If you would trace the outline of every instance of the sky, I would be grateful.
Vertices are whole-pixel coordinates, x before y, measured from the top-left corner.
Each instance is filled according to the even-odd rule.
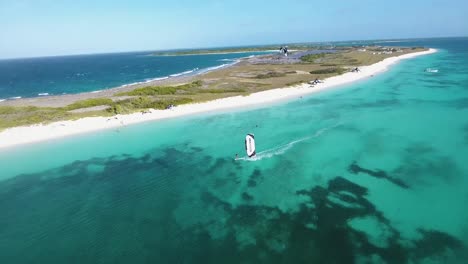
[[[208,0],[176,0],[170,1],[148,0],[0,0],[0,58],[30,57],[96,53],[230,46],[352,40],[463,36],[468,36],[468,24],[466,14],[468,7],[468,0],[395,0],[391,1],[373,0],[346,1],[338,0],[285,0],[281,1],[251,0],[222,1]]]

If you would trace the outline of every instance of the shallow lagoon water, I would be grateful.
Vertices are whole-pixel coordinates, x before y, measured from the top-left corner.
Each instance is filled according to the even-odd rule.
[[[468,188],[468,74],[468,40],[453,39],[434,43],[428,40],[425,45],[440,48],[438,53],[401,62],[385,73],[352,85],[268,107],[193,116],[125,127],[0,151],[0,263],[331,263],[465,263],[468,258]],[[244,155],[243,139],[246,133],[255,133],[259,155],[256,159],[233,160],[235,154]],[[438,73],[425,72],[426,68],[438,68]]]

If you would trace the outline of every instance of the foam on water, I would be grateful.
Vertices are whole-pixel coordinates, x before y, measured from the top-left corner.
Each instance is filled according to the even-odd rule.
[[[426,68],[426,70],[424,71],[431,73],[438,73],[439,70],[438,69],[430,68]]]
[[[204,69],[202,69],[198,72],[200,73],[204,73],[215,70],[227,67],[227,66],[235,64],[237,61],[236,62],[229,64],[224,64],[217,66],[211,67]]]
[[[193,68],[195,69],[185,71],[178,73],[169,75],[169,77],[176,77],[184,75],[187,75],[194,72],[198,70],[198,68]]]

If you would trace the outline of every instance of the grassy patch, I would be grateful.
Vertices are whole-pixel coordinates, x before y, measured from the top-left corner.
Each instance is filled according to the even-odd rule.
[[[172,104],[173,105],[178,105],[190,103],[193,101],[191,98],[169,98],[153,100],[149,97],[141,96],[143,97],[131,98],[115,102],[107,111],[112,114],[127,114],[132,113],[146,109],[152,108],[155,109],[164,109],[168,106]]]
[[[42,108],[29,106],[27,107],[14,107],[2,106],[0,109],[0,129],[17,126],[22,126],[34,124],[39,123],[51,122],[65,119],[69,118],[73,115],[71,114],[61,108]]]
[[[148,97],[137,97],[115,102],[103,100],[97,101],[86,100],[78,102],[70,106],[60,108],[44,107],[35,107],[31,106],[25,107],[0,106],[0,130],[11,127],[24,126],[36,124],[45,124],[58,121],[76,119],[89,116],[107,116],[115,114],[127,114],[137,112],[148,108],[159,109],[165,109],[169,104],[178,105],[189,103],[193,101],[191,98],[167,98],[154,100]],[[110,105],[110,108],[106,110],[81,113],[72,113],[68,110],[91,107],[104,104],[104,103]],[[96,103],[101,102],[100,104]]]
[[[217,88],[215,89],[202,89],[197,92],[202,93],[213,93],[217,94],[226,93],[242,93],[246,92],[246,90],[241,88],[231,88],[229,89]]]
[[[114,101],[109,98],[93,98],[89,99],[78,101],[63,108],[66,110],[73,110],[82,108],[86,108],[91,107],[105,105],[111,105],[113,102]]]
[[[7,106],[0,106],[0,115],[3,115],[12,114],[16,112],[18,108],[17,107]],[[30,107],[23,107],[26,108],[32,108]]]
[[[299,59],[304,62],[313,63],[317,60],[325,57],[326,54],[325,53],[322,53],[318,54],[311,54],[303,56]]]
[[[259,74],[254,78],[260,79],[264,79],[278,77],[283,77],[287,75],[285,73],[277,72],[269,72],[265,74]]]
[[[193,89],[199,88],[203,85],[202,81],[198,80],[190,83],[176,86],[149,86],[140,88],[127,92],[123,92],[115,94],[117,96],[147,96],[168,95],[174,95],[180,92],[186,92]]]
[[[344,72],[345,72],[345,70],[341,68],[324,68],[326,69],[321,69],[310,71],[310,74],[340,74]]]

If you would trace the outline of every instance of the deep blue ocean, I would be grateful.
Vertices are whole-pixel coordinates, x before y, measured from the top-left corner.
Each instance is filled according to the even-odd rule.
[[[257,52],[222,54],[174,56],[152,56],[150,52],[138,52],[134,53],[121,53],[86,55],[14,59],[0,60],[0,100],[11,99],[18,97],[35,97],[43,95],[51,95],[70,94],[100,90],[138,82],[142,82],[154,79],[168,77],[172,75],[187,74],[193,74],[232,63],[239,58],[259,54],[265,54],[265,52]]]

